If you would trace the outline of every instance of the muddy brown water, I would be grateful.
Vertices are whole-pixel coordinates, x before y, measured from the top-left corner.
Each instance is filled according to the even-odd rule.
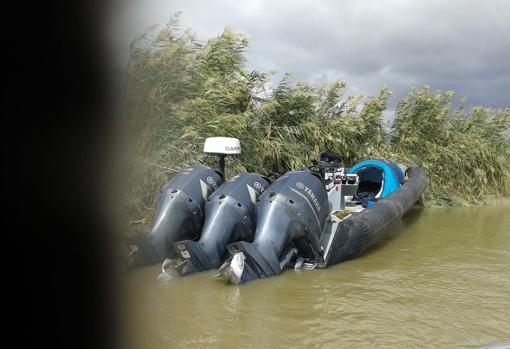
[[[382,348],[474,348],[495,343],[510,342],[510,206],[509,202],[496,206],[482,207],[414,210],[391,228],[391,236],[360,257],[324,270],[302,271],[288,271],[277,277],[259,280],[240,286],[226,285],[211,272],[176,279],[163,283],[155,281],[160,266],[148,267],[130,272],[123,277],[124,300],[122,310],[124,322],[123,340],[126,348]]]

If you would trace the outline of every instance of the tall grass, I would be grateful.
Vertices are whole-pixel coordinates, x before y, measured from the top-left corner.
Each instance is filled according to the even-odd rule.
[[[154,205],[154,196],[158,188],[176,172],[194,162],[212,161],[200,153],[204,138],[212,136],[233,136],[241,139],[243,152],[239,157],[229,159],[227,176],[242,171],[282,173],[310,163],[321,151],[337,152],[350,165],[365,158],[388,158],[407,164],[417,164],[427,172],[431,182],[423,196],[426,205],[454,205],[460,202],[479,202],[488,197],[509,195],[510,189],[510,153],[509,148],[510,109],[473,108],[467,111],[462,104],[452,107],[453,91],[432,91],[427,87],[413,89],[398,103],[393,124],[383,128],[383,115],[392,91],[383,87],[376,96],[346,96],[346,82],[340,80],[327,84],[314,84],[294,80],[287,74],[275,88],[269,88],[269,74],[247,70],[245,52],[249,44],[248,39],[228,28],[220,35],[205,42],[198,42],[190,32],[179,28],[178,21],[176,17],[159,32],[148,32],[132,45],[130,65],[126,73],[126,110],[130,133],[130,166],[126,174],[128,189],[125,204],[132,217],[144,217]]]

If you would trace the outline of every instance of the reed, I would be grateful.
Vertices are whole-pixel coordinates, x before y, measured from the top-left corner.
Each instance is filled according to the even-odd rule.
[[[205,42],[197,41],[190,31],[180,29],[177,16],[158,32],[149,31],[132,44],[130,65],[126,72],[125,103],[130,141],[128,147],[130,166],[126,172],[127,186],[125,205],[133,217],[145,216],[154,205],[155,192],[173,174],[194,162],[208,163],[209,159],[200,153],[204,138],[212,136],[228,136],[241,138],[243,153],[228,163],[228,176],[241,171],[282,173],[309,164],[321,152],[326,150],[339,153],[349,166],[365,158],[384,158],[421,166],[431,179],[424,196],[425,205],[454,205],[462,202],[479,203],[488,197],[509,195],[510,189],[510,151],[509,143],[510,109],[493,109],[478,107],[466,110],[462,101],[454,108],[453,103],[455,94],[451,91],[432,91],[427,87],[412,90],[398,104],[393,122],[387,125],[383,115],[392,91],[383,87],[376,96],[346,96],[346,82],[340,80],[329,84],[314,84],[294,80],[287,74],[276,87],[269,87],[270,74],[247,70],[245,52],[249,44],[248,39],[228,28],[220,35]]]

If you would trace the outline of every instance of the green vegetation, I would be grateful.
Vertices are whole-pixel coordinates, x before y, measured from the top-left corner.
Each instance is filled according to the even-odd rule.
[[[365,158],[389,158],[402,163],[420,165],[431,179],[423,200],[428,205],[454,205],[461,201],[476,202],[490,196],[504,196],[510,193],[510,149],[509,145],[510,109],[496,110],[485,108],[465,110],[463,101],[452,107],[453,92],[430,91],[428,87],[413,89],[398,105],[392,125],[383,125],[383,113],[392,92],[383,87],[375,97],[346,96],[346,83],[342,81],[318,85],[294,80],[287,74],[275,88],[269,88],[270,75],[255,71],[248,71],[245,65],[245,51],[249,45],[247,38],[227,28],[222,34],[203,43],[196,40],[190,31],[181,31],[175,18],[158,33],[150,32],[133,44],[126,86],[126,108],[129,120],[131,166],[127,172],[129,190],[125,203],[132,217],[143,217],[154,204],[154,195],[172,174],[192,163],[213,161],[200,154],[204,139],[210,136],[230,136],[242,139],[243,155],[227,160],[228,175],[243,171],[283,173],[311,162],[321,151],[328,150],[340,154],[349,166]]]

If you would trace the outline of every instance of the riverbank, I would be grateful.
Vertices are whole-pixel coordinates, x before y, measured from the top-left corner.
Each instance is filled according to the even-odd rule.
[[[159,31],[150,33],[133,44],[129,68],[126,72],[125,104],[127,149],[123,205],[129,234],[145,233],[149,230],[158,190],[176,173],[196,162],[214,166],[214,160],[202,154],[204,138],[214,136],[229,136],[241,139],[242,155],[227,158],[227,179],[241,172],[280,173],[310,165],[324,151],[335,153],[349,166],[369,158],[394,160],[402,164],[419,166],[428,175],[428,185],[423,197],[425,208],[412,210],[397,223],[392,235],[359,257],[324,270],[293,271],[238,287],[225,286],[210,271],[161,283],[154,281],[160,270],[159,264],[124,274],[125,302],[123,312],[126,348],[212,348],[235,347],[332,348],[345,347],[434,348],[441,347],[474,348],[510,339],[510,300],[509,237],[510,225],[510,108],[494,109],[477,106],[468,108],[463,98],[452,91],[435,91],[426,86],[411,88],[400,101],[391,102],[391,86],[372,91],[371,96],[352,95],[342,76],[328,78],[326,83],[299,81],[286,74],[276,83],[272,73],[250,70],[246,64],[246,53],[250,49],[247,37],[228,28],[214,37],[197,40],[191,31],[182,30],[177,17]],[[395,111],[388,117],[388,105]]]
[[[430,208],[453,208],[458,207],[456,208],[469,207],[492,207],[505,206],[510,205],[510,197],[505,197],[489,196],[479,200],[481,201],[474,202],[458,197],[453,198],[455,203],[454,205],[448,206],[436,204],[437,205],[430,205],[426,207]]]
[[[228,136],[242,139],[242,155],[227,159],[227,178],[246,171],[264,174],[272,172],[282,173],[311,164],[322,151],[337,153],[348,166],[369,158],[383,158],[420,166],[429,177],[429,184],[422,197],[427,206],[449,206],[478,203],[485,198],[497,195],[510,196],[510,108],[494,109],[481,107],[467,108],[453,91],[434,91],[426,86],[412,90],[398,102],[391,124],[385,115],[392,93],[389,88],[382,88],[372,96],[349,96],[347,84],[344,80],[318,84],[295,80],[287,73],[278,84],[271,83],[271,74],[249,70],[246,66],[246,52],[249,48],[248,37],[229,29],[199,45],[192,32],[179,29],[178,18],[174,18],[167,26],[150,38],[135,43],[126,80],[125,110],[130,126],[127,131],[129,155],[125,171],[125,196],[122,201],[127,216],[136,221],[147,216],[147,209],[155,206],[155,195],[172,175],[196,162],[213,164],[213,160],[202,154],[203,140],[211,136]]]

